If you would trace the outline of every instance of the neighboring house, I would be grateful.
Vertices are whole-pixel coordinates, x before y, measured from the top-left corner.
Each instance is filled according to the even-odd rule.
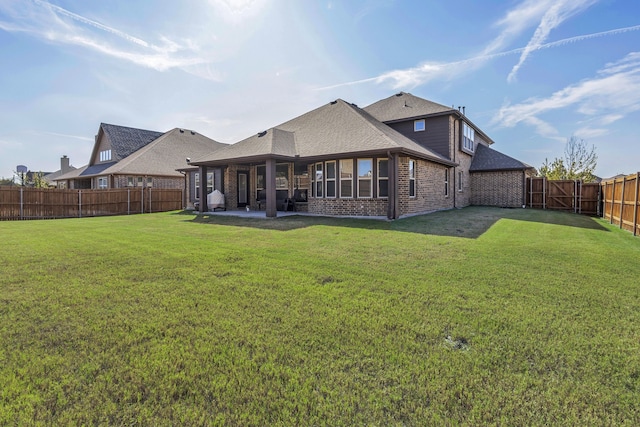
[[[458,110],[401,92],[362,109],[339,99],[275,127],[192,161],[191,165],[199,166],[201,177],[211,168],[222,169],[224,191],[228,208],[266,209],[266,216],[276,216],[276,210],[290,206],[287,199],[294,199],[297,210],[326,215],[385,216],[390,219],[431,211],[466,206],[486,198],[475,199],[472,193],[477,183],[494,182],[503,187],[497,192],[505,196],[491,199],[492,205],[507,206],[521,206],[524,200],[524,177],[530,167],[488,148],[494,142]],[[472,164],[476,155],[487,160]],[[206,212],[207,206],[201,203],[200,210]],[[503,174],[500,179],[492,175],[497,173]],[[520,197],[512,197],[519,191]]]
[[[61,166],[60,170],[50,173],[46,174],[43,178],[48,182],[50,186],[56,186],[58,178],[72,171],[76,170],[75,166],[70,165],[70,160],[67,155],[63,155],[60,160]],[[62,186],[58,188],[64,188],[64,182],[62,182]]]
[[[56,180],[59,186],[74,189],[102,189],[136,187],[171,188],[186,189],[194,179],[187,174],[177,170],[187,167],[187,159],[205,155],[226,145],[189,130],[177,128],[164,133],[102,123],[96,136],[92,154],[88,165],[60,176]]]

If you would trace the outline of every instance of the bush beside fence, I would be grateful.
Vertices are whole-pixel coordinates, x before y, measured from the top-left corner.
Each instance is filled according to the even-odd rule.
[[[45,189],[39,188],[8,186],[2,186],[0,190],[0,220],[46,219],[117,215],[158,212],[183,209],[183,190],[177,189],[131,188],[120,189],[94,190]]]
[[[638,173],[621,178],[614,179],[602,182],[603,203],[603,218],[611,223],[631,232],[635,235],[640,235],[640,203],[639,199],[640,183],[640,171]]]

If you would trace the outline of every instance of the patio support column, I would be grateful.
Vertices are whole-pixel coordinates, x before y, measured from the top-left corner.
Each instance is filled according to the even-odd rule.
[[[199,191],[200,197],[199,212],[203,213],[208,211],[207,200],[207,166],[201,165],[199,171]]]
[[[397,165],[398,157],[396,153],[392,153],[388,152],[388,201],[387,218],[391,220],[393,219],[397,219],[398,205],[398,193],[397,188],[398,176],[397,172],[398,168]]]
[[[277,217],[276,187],[276,164],[275,159],[269,158],[266,162],[266,217]]]

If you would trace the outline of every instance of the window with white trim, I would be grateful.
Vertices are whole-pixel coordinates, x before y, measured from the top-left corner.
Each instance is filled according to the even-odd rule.
[[[340,162],[340,198],[353,198],[353,159],[341,159]]]
[[[425,120],[423,119],[419,119],[421,120],[415,120],[414,123],[414,132],[425,131]]]
[[[134,182],[134,177],[130,176],[128,177],[127,178],[127,187],[133,187],[135,185]]]
[[[336,161],[329,161],[325,163],[326,175],[325,179],[326,187],[326,191],[325,193],[327,198],[336,198]]]
[[[474,147],[475,133],[474,129],[465,123],[463,125],[463,148],[470,151],[474,152]]]
[[[358,159],[357,162],[358,184],[358,192],[357,197],[362,198],[372,198],[373,165],[373,159]]]
[[[138,187],[142,187],[143,185],[143,178],[139,176],[138,178],[137,176],[137,185]]]
[[[151,177],[147,177],[147,187],[152,187],[153,185],[153,178]]]
[[[444,179],[444,193],[445,197],[448,197],[449,195],[449,177],[450,171],[448,168],[444,170],[445,174]]]
[[[213,193],[214,183],[214,172],[207,172],[207,194]],[[195,199],[200,199],[200,176],[198,171],[194,175],[195,195]],[[151,186],[151,183],[148,184]],[[150,179],[152,178],[147,178]]]
[[[110,161],[111,159],[111,149],[106,150],[100,151],[99,155],[100,157],[100,162]]]
[[[98,180],[98,189],[107,189],[108,187],[108,178],[106,177],[99,177]]]
[[[416,197],[416,182],[415,161],[413,160],[409,160],[409,197],[414,198]]]
[[[383,159],[378,159],[377,163],[378,165],[377,172],[377,183],[378,181],[377,190],[377,196],[380,198],[387,198],[389,194],[388,193],[388,180],[389,176],[388,169],[389,160],[385,158]]]
[[[324,197],[323,196],[323,185],[324,181],[323,168],[323,163],[316,163],[315,166],[314,177],[315,175],[315,197],[320,198]]]
[[[462,192],[463,190],[463,171],[459,171],[458,174],[458,192]]]

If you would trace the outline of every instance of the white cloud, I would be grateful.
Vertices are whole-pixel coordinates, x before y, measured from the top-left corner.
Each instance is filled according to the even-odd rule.
[[[0,3],[0,10],[11,18],[11,22],[0,21],[0,29],[10,32],[24,32],[52,43],[79,46],[105,55],[159,71],[164,71],[174,68],[180,68],[188,72],[196,65],[206,64],[211,61],[200,55],[197,44],[188,39],[182,44],[165,36],[159,36],[157,43],[151,43],[140,38],[126,33],[115,28],[87,18],[42,0],[33,0],[32,4],[28,3],[13,9],[10,4]],[[217,76],[213,72],[201,73],[197,68],[193,74],[215,81]]]
[[[530,0],[517,9],[532,10],[535,12],[527,15],[527,20],[517,19],[518,27],[523,28],[527,26],[529,20],[536,20],[539,12],[544,12],[536,29],[532,37],[527,45],[522,52],[518,63],[512,69],[508,76],[507,80],[511,82],[515,80],[518,71],[532,52],[539,49],[546,41],[551,31],[557,27],[567,19],[594,4],[596,0],[562,0],[564,1],[552,0],[543,1],[537,0]]]
[[[546,113],[555,111],[572,109],[576,112],[586,117],[599,126],[605,126],[623,118],[629,114],[640,110],[640,53],[634,51],[621,60],[614,63],[610,63],[597,73],[597,76],[566,87],[545,98],[531,98],[521,103],[512,105],[504,105],[494,117],[493,122],[505,127],[513,127],[521,123],[533,126],[540,135],[548,137],[553,136],[554,129],[539,117]]]

